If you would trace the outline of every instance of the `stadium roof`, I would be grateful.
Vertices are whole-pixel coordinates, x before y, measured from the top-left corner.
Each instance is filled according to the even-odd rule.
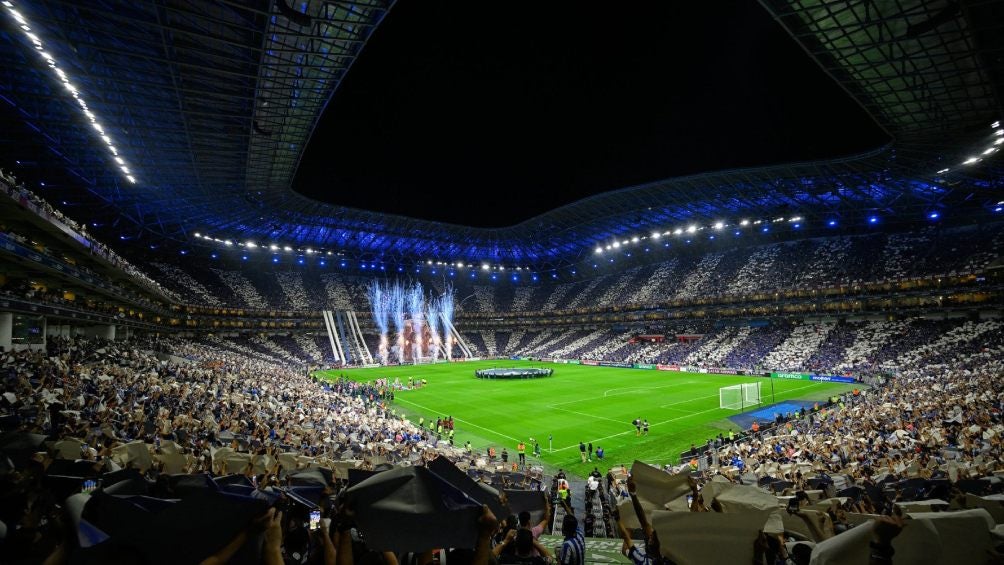
[[[39,169],[68,172],[74,186],[84,185],[100,205],[78,213],[83,220],[101,217],[138,241],[202,242],[206,234],[219,242],[289,245],[327,249],[355,256],[498,263],[543,268],[574,262],[607,242],[695,225],[798,217],[807,230],[837,219],[845,225],[881,215],[884,222],[910,221],[939,210],[957,214],[991,213],[1004,194],[995,123],[1000,118],[1002,2],[956,3],[888,0],[839,3],[768,0],[763,4],[822,67],[894,138],[893,144],[862,155],[826,161],[701,174],[600,194],[507,228],[481,230],[321,204],[292,192],[289,183],[321,112],[393,1],[348,2],[309,0],[289,6],[285,0],[84,2],[3,0],[0,15],[0,98],[7,107],[1,120],[3,152],[35,163]]]

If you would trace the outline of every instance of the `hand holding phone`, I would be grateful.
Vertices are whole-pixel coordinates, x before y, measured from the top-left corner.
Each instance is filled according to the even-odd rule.
[[[312,510],[310,513],[309,523],[309,527],[310,531],[314,531],[319,529],[321,524],[321,514],[320,510]]]

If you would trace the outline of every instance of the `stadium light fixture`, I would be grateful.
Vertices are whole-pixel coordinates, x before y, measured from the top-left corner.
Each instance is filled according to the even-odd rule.
[[[600,254],[603,252],[603,248],[598,246],[595,250],[595,253]]]
[[[245,243],[246,247],[251,248],[253,249],[257,247],[257,245],[255,242],[251,241],[248,241]]]
[[[85,99],[79,90],[71,81],[69,77],[50,52],[46,51],[37,30],[33,31],[32,26],[24,15],[15,8],[15,4],[10,0],[3,0],[2,5],[6,10],[7,14],[16,22],[17,26],[28,39],[45,63],[77,103],[82,113],[92,125],[113,156],[118,156],[118,152],[115,148],[113,140],[105,133],[102,127],[98,122],[97,117],[90,109]],[[115,159],[130,183],[135,184],[135,180],[123,160]]]
[[[650,237],[653,239],[658,239],[661,237],[661,233],[657,232],[653,232]]]
[[[695,233],[697,230],[697,226],[695,225],[691,225],[686,229],[687,233]]]
[[[199,237],[201,237],[200,233],[195,231],[194,236],[198,238]]]
[[[992,128],[999,128],[1000,126],[1000,122],[999,120],[994,122],[991,125]]]
[[[723,222],[716,222],[713,227],[715,228],[713,229],[719,230],[723,229],[725,225]]]
[[[946,173],[950,171],[950,168],[946,168],[948,167],[941,169],[938,172],[937,170],[937,174],[942,174]]]
[[[740,223],[741,226],[748,226],[750,223],[750,221],[746,219],[742,219]]]
[[[1004,136],[1004,129],[997,129],[994,131],[994,135],[1000,136]]]
[[[1004,137],[994,140],[993,144],[996,145],[994,146],[1004,143]]]
[[[978,157],[972,156],[974,157],[970,157],[961,164],[966,165],[973,164],[979,162],[981,159]]]
[[[488,271],[490,268],[488,264],[482,264],[482,270]]]
[[[639,240],[640,239],[636,236],[630,239],[632,243],[637,243]]]
[[[684,231],[680,228],[678,228],[672,232],[676,235],[681,235],[683,232]]]
[[[621,244],[619,242],[615,242],[612,244],[613,248],[619,248]]]
[[[277,251],[279,249],[278,245],[272,244],[269,247],[269,249],[273,251]]]
[[[985,155],[989,155],[997,151],[997,147],[992,147],[987,149],[981,154]]]
[[[284,246],[283,249],[284,251],[288,252],[292,251],[292,248],[289,246]]]

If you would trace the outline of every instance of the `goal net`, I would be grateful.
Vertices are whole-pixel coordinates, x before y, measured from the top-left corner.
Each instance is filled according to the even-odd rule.
[[[760,386],[760,382],[735,385],[720,388],[720,408],[727,409],[738,410],[748,406],[756,405],[761,403]]]

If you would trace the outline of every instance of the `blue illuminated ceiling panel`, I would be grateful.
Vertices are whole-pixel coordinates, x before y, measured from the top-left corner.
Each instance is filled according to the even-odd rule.
[[[37,159],[37,168],[65,170],[76,181],[67,194],[88,205],[70,212],[83,222],[95,219],[139,232],[129,242],[174,241],[183,246],[197,241],[194,232],[211,233],[216,239],[332,250],[354,257],[502,263],[547,268],[575,263],[600,243],[696,223],[798,215],[809,229],[832,219],[882,212],[885,225],[921,217],[933,207],[988,211],[1004,198],[1001,164],[991,124],[1001,116],[999,68],[984,65],[994,19],[983,14],[1002,5],[992,0],[963,11],[943,11],[937,3],[891,0],[833,3],[804,0],[764,0],[764,5],[792,35],[893,136],[893,144],[862,155],[829,160],[694,175],[601,194],[507,228],[475,229],[321,204],[294,193],[289,186],[303,150],[326,104],[393,1],[185,0],[90,1],[36,0],[18,6],[85,98],[139,181],[132,185],[115,166],[90,124],[12,19],[0,19],[0,131],[30,132],[31,144],[0,135],[3,152]]]

